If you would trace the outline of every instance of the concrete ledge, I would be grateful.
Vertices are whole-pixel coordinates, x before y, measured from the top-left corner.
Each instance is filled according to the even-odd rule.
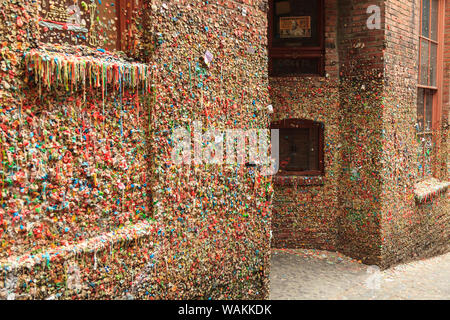
[[[136,62],[128,61],[123,57],[106,51],[102,49],[92,49],[87,47],[83,47],[83,51],[67,47],[47,46],[43,45],[38,49],[33,49],[24,53],[24,59],[26,71],[32,74],[34,81],[39,88],[56,89],[65,89],[68,91],[77,91],[78,89],[95,88],[103,90],[107,95],[106,87],[109,85],[122,89],[126,87],[135,89],[138,88],[149,90],[151,74],[152,74],[151,67],[146,64]]]
[[[414,189],[415,197],[417,202],[422,203],[426,202],[439,195],[445,193],[450,185],[450,182],[446,181],[441,181],[435,178],[431,178],[415,184]]]
[[[42,253],[34,254],[25,254],[19,257],[14,256],[0,262],[0,270],[4,270],[9,272],[25,268],[30,269],[37,265],[41,264],[45,262],[49,263],[56,258],[62,258],[66,260],[83,253],[90,253],[104,250],[112,245],[122,242],[126,242],[133,241],[151,234],[152,230],[156,227],[156,223],[141,222],[134,225],[122,228],[115,231],[103,234],[97,237],[91,238],[74,244],[53,248],[46,250]]]

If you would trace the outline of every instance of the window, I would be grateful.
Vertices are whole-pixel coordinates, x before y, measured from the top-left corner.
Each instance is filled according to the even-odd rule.
[[[323,135],[324,127],[322,123],[308,120],[292,119],[288,119],[272,123],[271,128],[280,130],[279,153],[280,158],[279,175],[297,175],[314,176],[323,175],[324,171],[323,148]]]
[[[269,29],[268,33],[269,51],[269,72],[271,76],[323,75],[324,71],[324,0],[271,0],[269,3]]]
[[[52,43],[74,45],[85,45],[93,47],[105,48],[109,50],[124,50],[127,46],[131,36],[129,26],[131,26],[132,13],[137,4],[137,0],[130,1],[126,0],[100,1],[58,0],[43,0],[40,9],[40,19],[39,23],[41,30],[42,41],[46,43]]]
[[[441,58],[443,26],[443,0],[421,0],[419,38],[419,64],[417,103],[417,136],[422,148],[419,171],[422,176],[432,175],[432,169],[430,160],[436,138],[434,134],[439,125],[441,113],[440,98],[442,83],[442,63]]]

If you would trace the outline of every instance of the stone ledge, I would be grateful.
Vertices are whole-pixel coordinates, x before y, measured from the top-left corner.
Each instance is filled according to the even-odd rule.
[[[141,238],[145,236],[149,236],[156,225],[155,223],[141,222],[134,225],[103,234],[99,236],[82,241],[78,243],[49,249],[43,252],[35,254],[28,253],[18,257],[14,256],[0,262],[0,270],[5,270],[9,272],[24,268],[30,269],[39,264],[41,264],[45,261],[50,262],[57,258],[62,258],[66,260],[79,254],[85,253],[102,251],[112,244],[116,244],[120,242],[133,241]]]
[[[432,178],[425,180],[414,185],[415,198],[417,202],[422,203],[429,201],[435,197],[446,192],[450,186],[450,182],[446,181],[442,181],[435,178]]]
[[[144,89],[148,91],[151,83],[152,68],[149,65],[133,61],[129,61],[123,56],[106,51],[102,49],[93,49],[82,46],[72,47],[43,45],[37,49],[32,49],[24,53],[24,60],[27,73],[31,74],[37,86],[50,90],[55,89],[63,89],[72,91],[91,89],[100,89],[105,92],[108,86],[112,86],[121,90],[125,87],[135,89]]]

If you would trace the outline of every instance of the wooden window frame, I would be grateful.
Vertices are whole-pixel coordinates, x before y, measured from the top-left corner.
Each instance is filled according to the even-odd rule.
[[[319,59],[318,66],[318,74],[298,74],[297,77],[318,76],[323,76],[325,73],[325,34],[324,30],[325,24],[325,0],[318,0],[318,9],[319,13],[318,22],[319,46],[303,47],[279,47],[273,46],[273,41],[274,27],[273,23],[274,7],[274,0],[269,0],[268,21],[268,40],[269,62],[269,76],[274,77],[287,77],[285,76],[281,76],[273,75],[273,67],[272,58],[302,59],[315,58]],[[313,1],[311,0],[301,0],[304,1]]]
[[[422,36],[422,23],[423,19],[422,15],[422,11],[423,0],[421,0],[420,11],[419,36],[419,53],[418,76],[417,88],[434,91],[433,98],[433,104],[432,108],[433,112],[432,121],[432,130],[434,131],[438,129],[442,112],[442,96],[443,74],[442,70],[443,62],[444,22],[445,9],[444,0],[439,0],[437,32],[438,36],[436,40]],[[437,44],[437,54],[436,77],[436,86],[424,85],[420,84],[421,73],[421,69],[420,65],[421,61],[421,41],[423,40],[428,41],[429,44]],[[431,45],[429,45],[428,52],[428,57],[431,57]],[[431,20],[431,9],[430,7],[430,22]],[[430,71],[430,63],[427,70]],[[425,103],[424,104],[424,108],[426,108]],[[426,119],[424,119],[425,124]],[[432,3],[432,0],[429,1]]]
[[[422,35],[423,9],[423,0],[420,0],[419,33],[418,37],[419,41],[418,43],[419,49],[417,91],[420,89],[425,89],[434,92],[432,95],[432,108],[431,131],[425,131],[426,121],[427,123],[426,114],[426,97],[424,100],[423,112],[424,116],[424,126],[423,131],[417,132],[417,136],[432,136],[432,142],[434,146],[437,146],[438,139],[437,135],[442,119],[443,84],[443,57],[445,18],[445,0],[438,0],[438,11],[437,34],[436,40],[431,39],[431,37],[426,37]],[[427,71],[429,75],[431,60],[431,44],[437,44],[436,82],[436,86],[424,85],[420,84],[421,76],[421,52],[422,48],[421,44],[422,40],[428,41],[428,55],[429,63]],[[431,26],[432,2],[434,1],[430,0],[430,15],[429,20]],[[437,171],[436,165],[432,166],[433,175],[435,175]],[[432,154],[436,154],[435,149]],[[425,152],[425,148],[423,148],[423,152]],[[422,166],[424,171],[424,166]]]
[[[286,171],[277,173],[277,176],[325,176],[324,155],[324,123],[303,119],[298,119],[292,118],[290,119],[286,119],[274,122],[271,123],[271,129],[282,129],[309,128],[311,133],[314,127],[319,127],[318,148],[318,166],[319,170],[301,171]]]

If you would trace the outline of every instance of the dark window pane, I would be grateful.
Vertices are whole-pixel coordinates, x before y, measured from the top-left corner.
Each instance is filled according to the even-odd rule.
[[[430,24],[430,0],[422,0],[422,36],[429,38]]]
[[[428,85],[428,78],[429,58],[429,42],[426,40],[421,39],[420,58],[420,76],[419,83],[422,85]]]
[[[309,168],[309,154],[308,150],[310,141],[309,140],[309,128],[300,128],[296,129],[280,129],[280,162],[281,168],[287,171],[307,171]]]
[[[272,58],[272,69],[273,67],[272,74],[274,76],[295,76],[299,74],[319,74],[319,59],[292,59],[276,58]]]
[[[433,94],[434,92],[430,90],[426,90],[425,93],[426,96],[425,101],[425,130],[427,131],[431,131],[432,129],[432,120],[433,98]]]
[[[315,126],[310,129],[310,149],[309,156],[310,170],[312,170],[316,171],[320,170],[319,165],[319,154],[318,150],[319,144],[319,126]]]
[[[424,129],[424,89],[419,88],[418,91],[417,110],[417,130],[418,132],[422,132]]]
[[[273,29],[274,33],[273,38],[273,46],[277,47],[284,46],[296,46],[294,47],[316,46],[320,46],[320,36],[318,32],[319,22],[319,0],[306,0],[302,1],[294,0],[275,0],[274,3]]]
[[[431,39],[436,40],[437,42],[438,28],[438,18],[439,0],[434,0],[432,1],[431,16]]]
[[[315,171],[319,170],[319,126],[314,126],[311,128],[298,128],[280,129],[280,171],[295,171],[299,172],[306,171]]]
[[[437,67],[437,48],[438,48],[437,44],[431,43],[430,62],[430,86],[435,86],[437,85],[436,81]]]

